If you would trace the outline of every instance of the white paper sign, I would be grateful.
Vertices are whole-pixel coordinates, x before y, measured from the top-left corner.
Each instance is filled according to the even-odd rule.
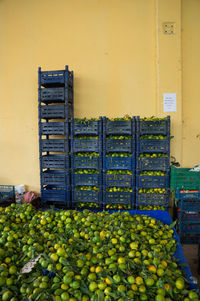
[[[177,93],[164,93],[163,96],[163,102],[164,108],[164,112],[176,112],[177,110],[176,94]]]

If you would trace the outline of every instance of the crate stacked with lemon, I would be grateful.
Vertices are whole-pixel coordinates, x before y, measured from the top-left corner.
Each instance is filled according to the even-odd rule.
[[[117,118],[109,119],[103,116],[103,209],[131,209],[134,207],[135,195],[135,118],[133,117],[126,116],[123,118]]]
[[[72,208],[80,208],[101,209],[102,201],[102,118],[85,119],[87,118],[79,119],[72,119],[71,128],[71,168],[72,190]]]
[[[137,117],[136,120],[137,135],[136,152],[136,205],[137,209],[153,210],[154,208],[163,210],[163,209],[168,207],[169,191],[169,182],[170,160],[170,117],[168,116],[164,118],[157,118],[153,117],[147,118],[143,118]]]
[[[70,144],[69,135],[69,123],[73,115],[73,71],[69,71],[66,65],[65,70],[47,71],[42,71],[39,67],[38,76],[38,101],[39,123],[40,170],[41,198],[43,203],[60,204],[70,206],[70,165],[69,142]]]

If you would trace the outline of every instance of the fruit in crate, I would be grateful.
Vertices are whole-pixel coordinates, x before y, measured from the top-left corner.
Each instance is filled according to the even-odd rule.
[[[141,176],[145,175],[152,176],[165,176],[166,174],[166,172],[160,171],[143,171],[138,174]]]
[[[128,170],[108,170],[107,169],[106,174],[110,174],[111,176],[111,174],[116,175],[121,175],[119,174],[124,175],[132,175],[132,172]]]
[[[76,207],[79,208],[99,208],[99,204],[98,203],[90,202],[78,202],[77,204],[76,202]]]
[[[128,139],[127,140],[132,138],[131,135],[118,135],[120,136],[114,135],[108,135],[107,138],[109,139],[124,140]]]
[[[76,186],[75,189],[77,191],[81,190],[82,191],[99,191],[99,187],[93,186]]]
[[[167,136],[161,135],[141,135],[140,138],[140,140],[145,140],[143,139],[147,140],[145,139],[156,140],[162,140],[167,139]]]
[[[131,205],[123,204],[107,204],[106,207],[106,209],[111,209],[109,210],[114,209],[117,210],[115,209],[122,210],[131,210]]]
[[[163,157],[167,158],[169,156],[167,154],[159,153],[155,153],[151,154],[147,153],[144,153],[140,154],[139,158],[165,158]]]
[[[108,153],[107,152],[106,157],[132,157],[132,154],[130,153]]]
[[[165,210],[165,207],[164,206],[156,205],[145,205],[143,206],[139,206],[139,210]]]
[[[96,139],[96,140],[100,137],[93,135],[95,136],[83,135],[77,135],[74,139],[82,140],[85,139],[89,139],[87,140],[92,139]]]
[[[148,189],[144,188],[140,188],[142,189],[139,189],[139,193],[145,193],[149,194],[154,193],[166,194],[166,189],[160,188],[152,188]]]
[[[99,174],[99,170],[91,169],[76,169],[78,170],[74,170],[74,174]]]
[[[168,119],[165,117],[161,118],[153,116],[149,117],[146,117],[140,118],[140,121],[165,121]]]
[[[80,152],[79,153],[75,153],[74,156],[79,157],[92,157],[90,158],[95,157],[99,157],[99,153],[93,152],[82,152],[84,153]]]
[[[124,187],[107,187],[106,190],[108,192],[132,192],[132,188]]]
[[[75,117],[74,122],[85,124],[96,121],[99,121],[99,118],[89,118],[91,119],[83,118],[76,118]]]

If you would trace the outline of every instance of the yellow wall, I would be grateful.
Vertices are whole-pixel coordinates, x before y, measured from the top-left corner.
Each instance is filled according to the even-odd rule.
[[[200,41],[199,37],[200,31],[200,1],[194,0],[183,0],[182,11],[182,48],[183,70],[183,160],[184,164],[188,167],[192,166],[196,164],[200,164],[200,93],[200,86],[199,82],[200,78]]]
[[[0,95],[1,108],[0,113],[0,164],[1,168],[0,179],[0,184],[26,184],[28,189],[39,191],[39,169],[37,91],[37,69],[39,65],[44,70],[50,70],[63,69],[66,64],[75,72],[75,117],[89,117],[102,115],[111,116],[121,116],[125,114],[147,116],[155,115],[163,116],[162,101],[162,93],[177,93],[178,109],[177,113],[172,113],[172,133],[176,136],[172,143],[172,154],[185,166],[197,164],[200,147],[199,140],[195,137],[196,133],[200,133],[198,129],[198,113],[195,109],[198,102],[198,57],[197,41],[200,25],[197,17],[198,0],[182,1],[182,12],[181,8],[181,0],[60,0],[0,0],[0,80],[1,84]],[[176,21],[177,29],[175,36],[163,36],[162,25],[164,21]],[[184,138],[182,142],[182,108],[181,29],[181,20],[183,16],[183,30],[183,57],[183,80],[184,86],[183,93]],[[194,28],[192,46],[191,50],[191,32]],[[191,142],[195,146],[191,149]],[[193,23],[194,12],[196,17]],[[191,108],[188,101],[192,103]]]

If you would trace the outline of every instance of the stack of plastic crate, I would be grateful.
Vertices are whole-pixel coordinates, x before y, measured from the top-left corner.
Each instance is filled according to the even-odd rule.
[[[181,242],[187,244],[197,244],[200,238],[200,190],[185,190],[178,188],[176,191],[176,198],[178,201],[178,231]]]
[[[49,71],[42,71],[39,67],[38,78],[38,92],[39,102],[38,106],[39,116],[39,134],[40,156],[40,172],[41,194],[42,203],[48,203],[56,205],[61,204],[68,207],[70,206],[70,155],[69,151],[70,147],[69,143],[70,143],[69,123],[73,115],[73,71],[69,71],[66,65],[65,70]]]
[[[72,208],[80,208],[101,209],[102,201],[102,119],[100,118],[98,119],[76,119],[72,120],[71,127],[71,165],[72,187]]]
[[[108,210],[111,209],[131,209],[134,207],[135,195],[135,118],[130,117],[109,119],[103,116],[103,208]]]
[[[136,155],[136,208],[145,210],[148,209],[165,209],[168,207],[169,191],[170,162],[170,117],[168,116],[165,118],[143,118],[137,117],[136,124],[137,132]]]

